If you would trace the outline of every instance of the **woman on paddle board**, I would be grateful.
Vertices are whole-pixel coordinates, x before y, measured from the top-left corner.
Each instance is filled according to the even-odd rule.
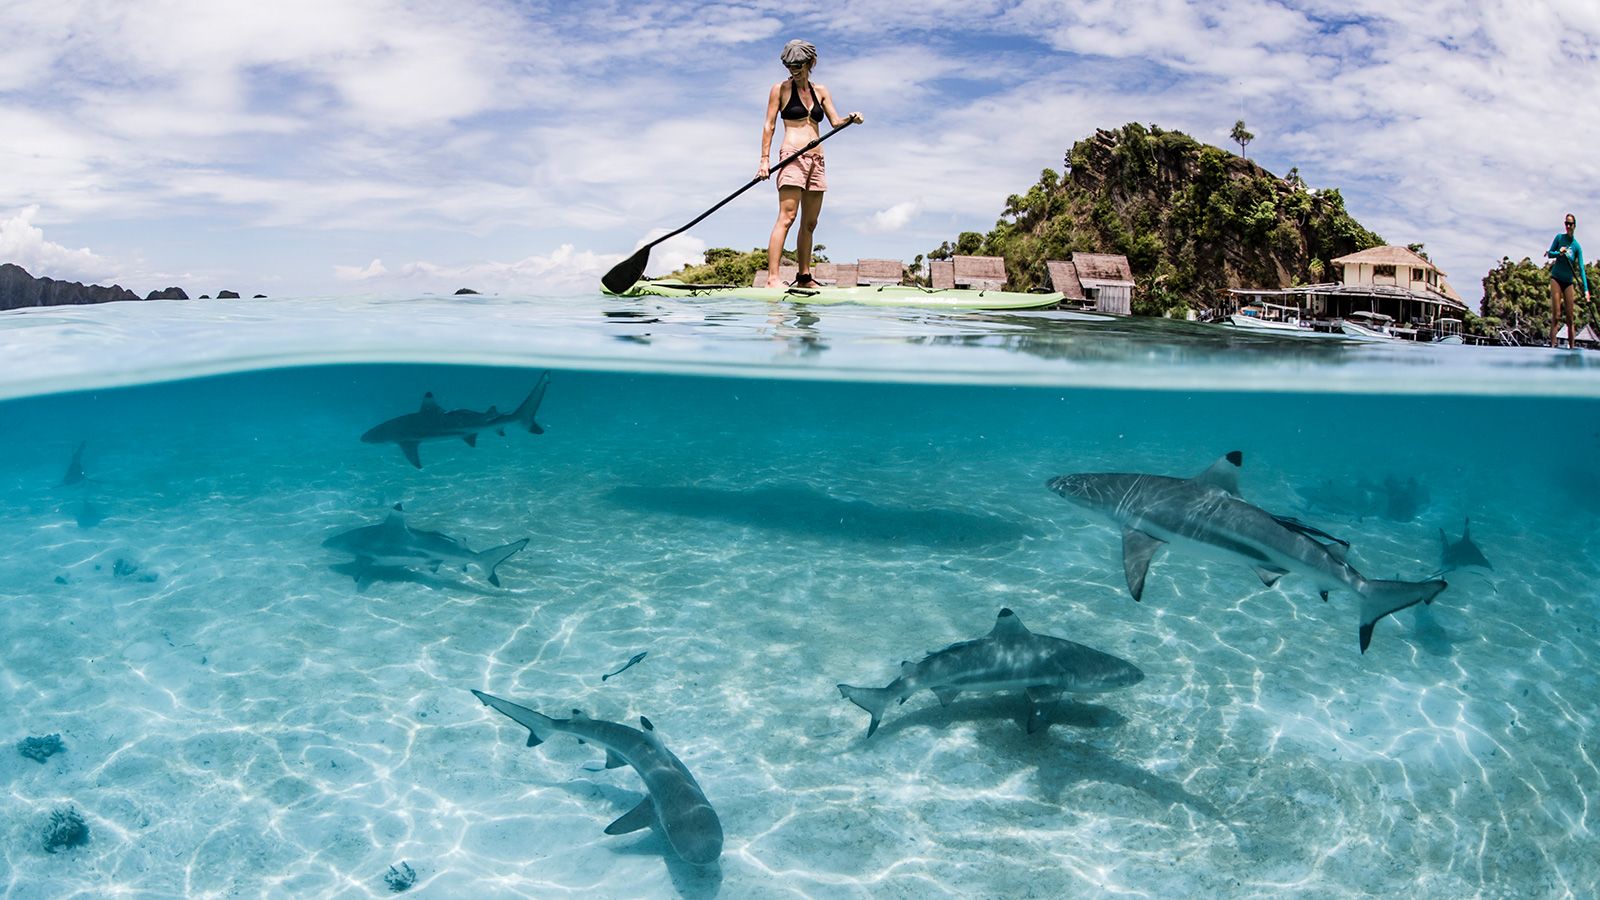
[[[1564,306],[1564,312],[1570,339],[1569,346],[1574,346],[1577,334],[1574,318],[1574,296],[1577,285],[1581,285],[1583,299],[1587,302],[1589,293],[1581,245],[1575,239],[1575,215],[1568,213],[1564,222],[1564,233],[1557,234],[1545,256],[1555,260],[1551,269],[1551,293],[1552,313],[1550,347],[1556,347]]]
[[[813,44],[802,40],[790,40],[784,47],[780,58],[789,72],[789,78],[771,86],[757,178],[766,179],[770,176],[771,146],[778,119],[783,122],[784,132],[779,154],[781,159],[819,138],[819,124],[825,118],[835,128],[848,122],[865,122],[859,111],[842,118],[836,112],[830,92],[825,87],[809,80],[818,54]],[[810,272],[813,238],[826,188],[825,162],[820,145],[778,171],[779,214],[769,239],[767,286],[778,287],[782,251],[790,228],[798,218],[797,248],[798,273],[794,285],[798,287],[816,287],[816,282]]]

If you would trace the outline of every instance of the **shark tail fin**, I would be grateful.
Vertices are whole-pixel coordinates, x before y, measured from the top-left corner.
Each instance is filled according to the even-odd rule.
[[[508,544],[486,550],[477,554],[476,561],[487,573],[489,582],[496,587],[501,586],[496,570],[498,566],[510,557],[521,551],[529,543],[529,539],[525,538]]]
[[[898,693],[892,687],[878,688],[857,687],[845,684],[837,685],[843,697],[870,713],[871,717],[866,736],[870,738],[878,728],[886,708],[897,699]]]
[[[473,695],[485,705],[509,717],[529,730],[528,747],[536,746],[557,732],[555,720],[528,708],[477,690],[472,690]]]
[[[1388,580],[1374,580],[1366,582],[1361,592],[1359,638],[1360,649],[1363,654],[1370,644],[1374,624],[1383,617],[1420,603],[1431,603],[1436,596],[1447,587],[1447,582],[1437,579],[1414,582]]]
[[[543,434],[544,430],[535,418],[544,397],[549,381],[549,374],[547,370],[540,377],[539,381],[524,400],[513,413],[513,418],[527,428],[529,432],[536,434]]]

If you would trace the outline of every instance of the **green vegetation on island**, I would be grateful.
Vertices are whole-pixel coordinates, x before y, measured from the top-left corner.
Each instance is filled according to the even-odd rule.
[[[1048,287],[1047,260],[1064,259],[1072,252],[1118,253],[1127,256],[1135,278],[1134,313],[1152,315],[1181,314],[1190,306],[1213,306],[1229,287],[1282,287],[1333,280],[1333,258],[1385,243],[1348,214],[1338,189],[1311,190],[1293,169],[1282,179],[1247,159],[1179,132],[1132,123],[1076,142],[1065,157],[1065,175],[1048,168],[1027,192],[1007,197],[1003,215],[989,233],[965,232],[928,254],[935,259],[957,254],[1003,256],[1012,291]]]

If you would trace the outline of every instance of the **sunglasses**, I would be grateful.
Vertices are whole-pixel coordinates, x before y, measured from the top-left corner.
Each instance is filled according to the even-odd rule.
[[[791,71],[797,71],[802,69],[807,65],[803,63],[784,63],[785,68]]]

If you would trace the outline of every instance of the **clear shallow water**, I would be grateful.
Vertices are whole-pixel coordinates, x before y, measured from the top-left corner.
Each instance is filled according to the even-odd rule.
[[[0,881],[12,895],[201,894],[387,895],[384,870],[405,859],[428,895],[794,896],[1379,893],[1589,896],[1597,890],[1595,557],[1600,426],[1593,371],[1584,355],[1241,338],[1194,325],[712,305],[489,302],[130,304],[0,317],[0,445],[0,691],[6,742],[59,731],[69,750],[40,764],[0,747]],[[1267,589],[1246,568],[1170,553],[1157,559],[1142,604],[1127,597],[1116,530],[1071,508],[1042,484],[1062,472],[1118,470],[1190,475],[1231,449],[1244,450],[1243,496],[1347,538],[1367,576],[1420,578],[1438,566],[1440,527],[1456,537],[1465,516],[1496,571],[1455,573],[1425,622],[1409,610],[1380,623],[1368,654],[1358,653],[1353,596],[1322,600],[1294,574]],[[926,692],[889,711],[876,736],[833,684],[886,685],[903,659],[985,633],[1003,606],[1033,628],[1125,657],[1147,673],[1140,685],[1062,705],[1047,732],[1025,734],[1020,697],[964,695],[944,709]],[[703,786],[728,834],[720,866],[707,872],[679,863],[653,831],[608,838],[601,830],[643,796],[632,770],[591,771],[600,754],[565,738],[525,749],[525,731],[472,699],[475,687],[556,715],[574,707],[620,722],[646,715]],[[324,538],[379,519],[398,501],[412,522],[483,548],[528,536],[494,588],[477,575],[422,571],[359,591]],[[509,407],[551,366],[543,434],[423,445],[423,470],[357,436],[433,391],[447,407]],[[50,809],[71,803],[89,821],[90,844],[52,856],[37,841]],[[87,485],[58,486],[74,446],[86,440]],[[618,677],[600,680],[643,649],[649,657]],[[377,364],[406,359],[524,365]]]

